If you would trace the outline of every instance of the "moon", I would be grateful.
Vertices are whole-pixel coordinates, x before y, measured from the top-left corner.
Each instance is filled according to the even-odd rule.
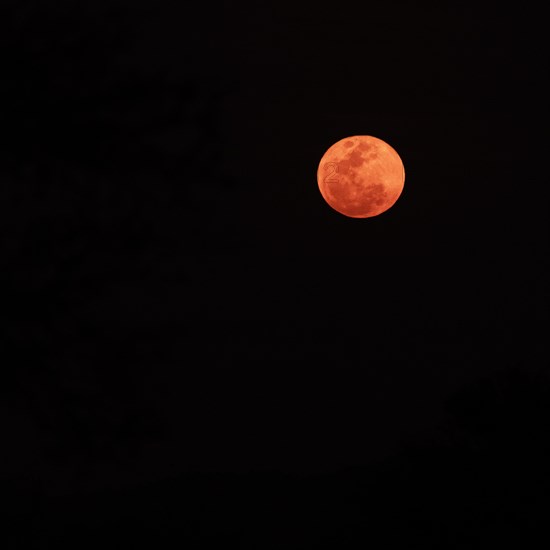
[[[376,216],[390,209],[395,203],[403,191],[405,174],[403,162],[395,150],[388,144],[379,138],[363,135],[345,137],[332,145],[325,153],[320,161],[317,173],[318,186],[324,199],[333,209],[346,216],[353,218],[366,218]]]

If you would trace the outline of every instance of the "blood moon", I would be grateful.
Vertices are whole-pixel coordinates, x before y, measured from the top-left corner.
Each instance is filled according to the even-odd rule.
[[[354,218],[366,218],[379,215],[393,206],[401,194],[404,186],[405,174],[403,163],[396,151],[384,141],[375,137],[362,135],[344,138],[332,145],[323,156],[318,167],[317,178],[320,191],[326,202],[335,210],[346,216]]]

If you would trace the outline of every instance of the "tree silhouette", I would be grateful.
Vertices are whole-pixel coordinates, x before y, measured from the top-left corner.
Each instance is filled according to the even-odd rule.
[[[164,285],[167,279],[185,280],[189,258],[201,233],[194,210],[204,202],[203,187],[225,187],[220,165],[221,136],[217,114],[219,93],[204,76],[192,74],[174,52],[174,63],[166,62],[166,51],[150,52],[146,58],[140,47],[142,32],[159,9],[156,3],[119,0],[92,2],[3,1],[0,7],[0,64],[3,72],[0,99],[0,281],[3,291],[2,315],[6,322],[0,337],[3,355],[0,389],[8,418],[13,416],[14,431],[33,439],[34,456],[21,458],[26,448],[10,444],[1,465],[2,480],[39,476],[39,470],[54,483],[57,471],[62,485],[78,484],[79,469],[89,460],[97,466],[130,457],[155,438],[160,427],[138,378],[129,375],[147,361],[158,361],[158,354],[139,344],[132,323],[109,335],[104,328],[104,317],[121,310],[125,320],[153,317],[146,309],[139,311],[141,288],[129,299],[139,310],[127,311],[109,301],[133,281],[144,281],[145,288]],[[175,251],[184,259],[171,263]],[[215,200],[208,207],[215,211]]]
[[[195,212],[205,208],[207,194],[209,211],[221,210],[225,195],[212,199],[212,187],[223,189],[226,181],[221,172],[221,136],[218,116],[219,91],[204,76],[191,73],[175,52],[173,62],[165,62],[167,51],[143,53],[140,49],[141,35],[149,19],[157,13],[154,3],[117,0],[110,2],[3,2],[0,8],[0,62],[3,73],[0,94],[0,278],[7,295],[4,312],[10,320],[3,340],[18,349],[36,347],[50,339],[54,318],[59,328],[63,315],[71,314],[118,281],[134,277],[148,278],[179,268],[166,262],[174,245],[187,256],[207,229],[198,225]]]
[[[315,549],[334,548],[356,549],[372,546],[379,548],[485,548],[510,543],[520,547],[538,548],[543,539],[546,521],[544,499],[549,487],[547,430],[549,378],[542,373],[534,374],[521,369],[512,369],[479,380],[458,390],[448,401],[448,415],[435,436],[404,446],[399,453],[381,462],[327,474],[301,475],[272,472],[180,475],[153,482],[139,482],[124,489],[105,488],[56,500],[56,505],[46,509],[36,504],[36,488],[30,479],[23,485],[27,498],[16,500],[25,529],[19,534],[22,549],[55,542],[58,548],[74,547],[76,540],[81,548],[93,548],[104,538],[138,544],[187,544],[194,548],[213,548],[228,543],[243,549],[267,548]]]

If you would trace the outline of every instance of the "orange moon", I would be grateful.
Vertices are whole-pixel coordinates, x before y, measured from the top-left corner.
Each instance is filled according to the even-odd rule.
[[[404,186],[405,174],[403,163],[396,151],[384,141],[375,137],[362,135],[347,137],[333,144],[325,153],[320,162],[317,173],[317,179],[320,191],[324,199],[333,209],[346,216],[354,218],[366,218],[376,216],[386,211],[393,206],[401,194]]]

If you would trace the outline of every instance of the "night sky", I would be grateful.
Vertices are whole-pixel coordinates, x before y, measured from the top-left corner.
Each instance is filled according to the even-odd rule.
[[[546,519],[536,500],[549,492],[550,379],[548,375],[548,223],[546,59],[540,15],[522,4],[460,2],[252,2],[190,5],[168,0],[52,2],[4,0],[0,5],[0,195],[2,312],[0,390],[0,494],[10,510],[2,536],[10,549],[115,547],[283,549],[412,548],[496,548],[509,541],[524,549]],[[337,140],[362,133],[383,139],[398,151],[406,169],[405,189],[394,207],[374,219],[350,219],[329,208],[318,191],[316,176],[321,155]]]

